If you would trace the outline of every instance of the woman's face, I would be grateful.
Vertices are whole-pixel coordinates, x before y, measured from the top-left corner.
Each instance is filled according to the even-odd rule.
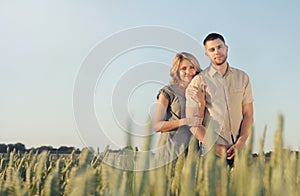
[[[193,64],[189,61],[185,59],[183,59],[179,67],[179,77],[182,84],[187,86],[191,81],[195,75],[196,74],[196,70]]]

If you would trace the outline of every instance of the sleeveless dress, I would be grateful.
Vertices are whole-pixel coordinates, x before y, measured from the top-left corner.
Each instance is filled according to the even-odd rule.
[[[168,132],[161,132],[157,147],[158,149],[158,156],[162,155],[166,158],[172,159],[176,159],[180,154],[184,153],[186,154],[189,143],[192,137],[192,133],[190,132],[189,127],[185,125],[186,126],[181,126],[175,129]],[[186,117],[185,112],[185,107],[186,101],[184,93],[180,93],[177,87],[173,85],[169,85],[162,88],[158,93],[157,98],[158,98],[160,94],[163,94],[169,101],[165,117],[165,121],[177,120]]]

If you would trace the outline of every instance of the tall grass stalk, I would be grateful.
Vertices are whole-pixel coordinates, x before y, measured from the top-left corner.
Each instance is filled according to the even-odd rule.
[[[261,137],[258,157],[252,156],[253,140],[253,127],[246,146],[241,150],[237,151],[232,169],[227,165],[225,153],[220,158],[216,157],[214,148],[211,148],[205,156],[200,156],[194,147],[197,141],[193,139],[190,144],[187,156],[183,154],[176,157],[162,156],[157,159],[153,159],[154,155],[150,152],[151,138],[146,139],[143,151],[136,151],[129,148],[118,153],[112,153],[107,146],[104,152],[96,154],[89,149],[84,148],[79,156],[73,153],[69,155],[52,155],[48,152],[36,153],[32,151],[24,154],[11,150],[6,154],[0,154],[0,195],[20,195],[24,196],[35,195],[139,195],[219,195],[296,195],[300,195],[300,161],[297,153],[283,147],[283,116],[278,115],[278,125],[274,139],[274,149],[270,158],[266,157],[263,149],[266,138],[266,126]],[[132,145],[131,140],[127,138],[127,145]],[[121,168],[114,167],[119,165]]]

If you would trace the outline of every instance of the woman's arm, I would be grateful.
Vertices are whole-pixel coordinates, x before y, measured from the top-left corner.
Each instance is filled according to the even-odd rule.
[[[167,98],[162,94],[160,94],[158,98],[158,102],[154,118],[154,131],[157,132],[167,132],[175,129],[185,125],[190,126],[198,126],[203,122],[198,118],[184,118],[176,120],[165,121],[165,118],[169,102]]]
[[[165,121],[165,118],[169,102],[167,98],[162,94],[160,94],[158,98],[158,102],[154,118],[154,131],[157,132],[167,132],[177,128],[185,124],[185,119],[181,119],[168,121]]]

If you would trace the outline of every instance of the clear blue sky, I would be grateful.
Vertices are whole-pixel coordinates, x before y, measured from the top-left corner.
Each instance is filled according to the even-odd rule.
[[[176,2],[172,1],[72,1],[49,0],[45,1],[15,1],[1,0],[0,5],[0,105],[0,143],[10,143],[23,142],[27,148],[48,145],[56,147],[64,145],[82,148],[90,143],[84,137],[87,132],[78,129],[74,116],[73,103],[73,93],[75,82],[86,59],[93,50],[111,36],[126,30],[143,26],[153,26],[166,27],[186,34],[198,42],[202,49],[202,39],[210,32],[219,32],[223,34],[229,47],[229,61],[232,66],[243,70],[249,74],[253,88],[255,117],[255,144],[257,148],[264,126],[268,125],[265,151],[273,149],[273,137],[276,129],[278,112],[284,114],[284,136],[285,146],[298,150],[300,142],[300,135],[298,114],[300,110],[299,69],[300,43],[299,39],[300,31],[300,2],[295,0],[279,1],[207,1]],[[103,133],[94,135],[99,141],[100,150],[108,144],[113,148],[123,147],[125,141],[125,136],[122,122],[133,121],[144,126],[147,121],[146,116],[152,113],[155,106],[155,99],[158,89],[169,80],[169,67],[175,52],[167,49],[146,47],[127,51],[112,59],[102,78],[98,78],[94,94],[95,112]],[[157,82],[145,82],[130,91],[129,97],[115,97],[120,85],[136,77],[135,70],[151,61],[154,68],[141,73],[137,77],[164,75],[164,79]],[[196,54],[203,69],[209,64],[201,48]],[[133,132],[137,135],[136,145],[140,144],[145,131],[132,128]],[[114,113],[122,103],[131,116]],[[100,56],[106,57],[104,51]],[[115,44],[109,47],[119,47]],[[159,63],[154,67],[153,62]]]

